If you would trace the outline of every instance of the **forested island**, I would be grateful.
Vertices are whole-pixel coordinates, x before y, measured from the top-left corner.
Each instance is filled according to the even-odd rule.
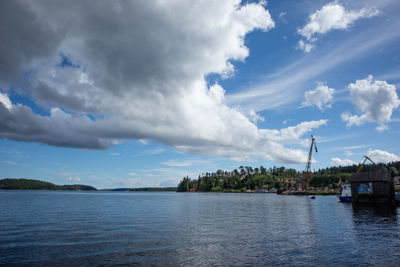
[[[0,180],[0,189],[23,190],[77,190],[92,191],[96,191],[97,189],[91,186],[78,184],[70,185],[56,185],[52,183],[38,180],[30,179],[17,179],[7,178]]]
[[[302,173],[292,168],[278,167],[274,167],[267,169],[262,166],[255,168],[247,166],[242,166],[232,171],[228,171],[218,170],[214,173],[207,173],[201,176],[196,179],[192,179],[187,176],[182,179],[178,185],[178,192],[247,192],[260,189],[267,190],[275,189],[276,190],[285,190],[293,188],[296,178],[302,175]],[[339,180],[348,180],[352,173],[356,172],[360,166],[360,165],[329,167],[311,172],[309,186],[313,188],[324,188],[332,192],[337,189]],[[361,172],[382,171],[390,171],[393,176],[398,176],[400,168],[400,161],[395,162],[365,165]]]

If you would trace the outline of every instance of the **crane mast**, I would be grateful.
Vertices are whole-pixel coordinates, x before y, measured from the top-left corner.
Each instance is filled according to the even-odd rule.
[[[315,138],[312,134],[311,137],[311,143],[309,151],[305,170],[303,174],[303,178],[301,184],[301,189],[302,191],[307,190],[309,181],[309,177],[311,168],[312,155],[313,147],[315,148],[315,152],[318,152],[316,144]]]

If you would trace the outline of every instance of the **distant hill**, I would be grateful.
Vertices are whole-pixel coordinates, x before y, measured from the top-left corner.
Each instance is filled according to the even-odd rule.
[[[84,190],[94,191],[98,190],[94,187],[86,185],[74,184],[76,185],[56,185],[52,183],[38,180],[28,179],[15,179],[7,178],[0,180],[0,189],[24,190]]]

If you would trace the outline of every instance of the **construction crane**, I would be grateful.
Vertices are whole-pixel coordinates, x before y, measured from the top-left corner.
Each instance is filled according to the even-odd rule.
[[[363,168],[365,164],[366,161],[368,160],[374,164],[375,164],[374,161],[371,160],[368,156],[364,156],[364,160],[360,167],[358,168],[357,173],[361,173],[360,172]]]
[[[312,134],[311,136],[311,143],[310,147],[306,164],[306,166],[301,183],[301,190],[303,191],[307,190],[309,181],[310,171],[311,167],[312,155],[313,147],[315,148],[315,152],[318,152],[316,144],[315,138]]]

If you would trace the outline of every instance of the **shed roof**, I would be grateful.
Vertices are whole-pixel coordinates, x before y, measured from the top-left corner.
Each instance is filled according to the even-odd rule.
[[[393,181],[390,172],[380,171],[376,172],[368,172],[358,173],[354,173],[351,175],[350,182],[389,182]]]

